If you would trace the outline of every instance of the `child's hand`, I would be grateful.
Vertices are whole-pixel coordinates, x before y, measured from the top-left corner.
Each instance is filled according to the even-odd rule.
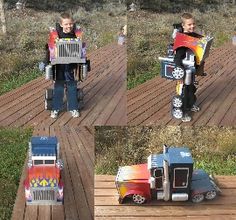
[[[42,72],[46,71],[45,70],[45,66],[46,66],[44,62],[40,62],[38,66],[39,70]]]

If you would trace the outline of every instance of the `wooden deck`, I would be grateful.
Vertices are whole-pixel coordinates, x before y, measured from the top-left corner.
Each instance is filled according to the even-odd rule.
[[[87,220],[93,219],[94,215],[94,152],[93,129],[86,127],[79,128],[57,127],[53,126],[49,128],[42,127],[34,130],[34,135],[57,136],[60,142],[61,157],[64,163],[64,168],[62,172],[62,179],[65,185],[64,192],[64,205],[49,206],[45,205],[39,206],[26,206],[25,202],[23,180],[25,179],[26,163],[21,177],[20,185],[18,189],[17,195],[12,216],[12,220],[41,220],[39,219],[48,220],[62,220],[66,219]]]
[[[187,125],[232,126],[236,125],[236,65],[236,47],[229,43],[213,51],[206,62],[206,66],[205,71],[208,75],[204,77],[198,77],[199,84],[197,94],[197,103],[201,107],[201,111],[192,115],[193,119],[191,122],[183,123]],[[181,120],[172,119],[170,111],[171,110],[171,106],[170,102],[175,92],[175,87],[176,83],[173,81],[164,79],[158,76],[157,77],[128,91],[127,96],[128,125],[177,125],[181,124]]]
[[[126,47],[118,45],[117,43],[113,43],[94,51],[88,56],[91,61],[91,70],[88,77],[80,86],[85,91],[85,108],[83,109],[79,118],[72,118],[70,113],[64,110],[57,120],[50,118],[50,111],[44,110],[44,96],[46,88],[52,87],[52,81],[46,81],[44,77],[40,77],[26,84],[21,87],[0,96],[1,107],[0,108],[0,126],[15,126],[15,127],[44,125],[48,127],[52,125],[62,126],[65,125],[72,126],[109,125],[127,125],[126,98],[126,70],[127,64]]]
[[[179,220],[186,219],[216,219],[225,220],[236,219],[236,176],[216,176],[216,178],[223,193],[216,199],[212,201],[205,201],[199,204],[194,204],[190,202],[172,202],[152,201],[141,206],[135,205],[128,201],[126,204],[118,204],[118,196],[117,191],[114,184],[115,176],[99,175],[95,175],[95,219],[98,220],[117,219],[115,220],[129,219],[148,220],[161,219],[170,220],[175,219]]]

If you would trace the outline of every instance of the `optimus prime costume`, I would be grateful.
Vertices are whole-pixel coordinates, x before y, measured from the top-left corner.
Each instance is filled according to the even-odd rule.
[[[72,34],[68,37],[69,36],[63,36],[60,25],[56,23],[56,29],[52,28],[50,32],[49,37],[48,43],[46,47],[47,51],[46,63],[50,63],[45,68],[46,75],[46,79],[50,79],[55,81],[60,80],[65,80],[65,78],[70,77],[74,78],[77,81],[82,81],[86,78],[88,70],[90,72],[90,61],[86,57],[86,45],[82,41],[82,33],[81,29],[76,28],[76,25],[74,25],[74,29]],[[52,88],[46,89],[45,98],[45,110],[52,110],[52,106],[53,100],[52,102],[54,92]],[[83,100],[84,95],[82,89],[77,88],[77,97],[80,110],[84,105]],[[70,67],[74,72],[74,76],[65,76],[63,71],[65,65]]]
[[[196,101],[196,97],[195,95],[196,89],[195,84],[195,75],[204,76],[204,60],[208,57],[211,45],[213,38],[207,36],[205,37],[201,35],[194,33],[188,34],[182,33],[182,29],[180,24],[174,24],[174,31],[172,36],[174,39],[174,43],[169,45],[167,55],[167,57],[158,57],[161,62],[161,76],[167,79],[175,80],[177,81],[176,90],[176,95],[172,99],[172,103],[171,112],[173,117],[177,119],[181,119],[187,111],[189,111]],[[176,52],[180,52],[177,54]],[[185,54],[183,57],[183,53]]]

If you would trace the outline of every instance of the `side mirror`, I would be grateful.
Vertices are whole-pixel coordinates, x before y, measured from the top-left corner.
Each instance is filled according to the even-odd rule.
[[[56,166],[61,170],[64,168],[64,164],[62,160],[60,158],[58,161],[57,159]]]
[[[33,165],[32,160],[29,160],[27,166],[28,164],[28,168],[31,168]]]

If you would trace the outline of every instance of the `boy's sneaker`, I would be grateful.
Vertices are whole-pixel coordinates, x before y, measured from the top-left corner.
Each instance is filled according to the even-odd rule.
[[[200,107],[196,106],[198,105],[193,105],[191,109],[189,109],[193,112],[199,112],[200,111]]]
[[[76,118],[80,116],[80,112],[77,110],[74,110],[70,111],[72,115],[73,118]]]
[[[191,121],[192,117],[191,119],[191,116],[190,116],[186,114],[181,118],[182,122],[187,122]]]
[[[58,110],[55,110],[51,111],[51,116],[50,117],[54,119],[58,117],[59,111]]]

